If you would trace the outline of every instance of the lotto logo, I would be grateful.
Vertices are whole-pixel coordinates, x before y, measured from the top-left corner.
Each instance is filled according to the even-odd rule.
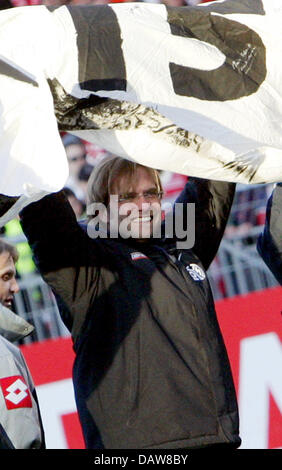
[[[6,406],[8,410],[18,408],[27,408],[32,407],[31,397],[30,392],[27,386],[23,377],[21,376],[13,376],[0,379],[0,384],[3,394],[5,400]]]

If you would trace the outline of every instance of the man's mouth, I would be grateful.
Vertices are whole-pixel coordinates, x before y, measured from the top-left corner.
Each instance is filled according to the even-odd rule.
[[[7,306],[5,307],[11,308],[13,300],[13,298],[9,298],[4,301],[4,306]]]
[[[133,219],[132,220],[133,223],[142,223],[151,222],[152,218],[152,216],[145,216],[143,217],[137,217]]]

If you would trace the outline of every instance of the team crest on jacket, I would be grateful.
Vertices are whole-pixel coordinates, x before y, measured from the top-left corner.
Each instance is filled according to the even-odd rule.
[[[18,375],[17,376],[13,376],[0,379],[0,386],[2,390],[5,401],[6,406],[8,410],[19,408],[28,408],[32,407],[31,395],[28,387],[23,377]]]
[[[186,269],[187,271],[190,275],[194,281],[201,281],[205,279],[206,277],[206,275],[203,269],[199,266],[196,264],[192,263],[188,265],[187,264]]]

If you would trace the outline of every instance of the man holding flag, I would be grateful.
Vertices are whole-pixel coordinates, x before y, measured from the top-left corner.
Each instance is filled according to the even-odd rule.
[[[31,247],[40,273],[55,293],[63,320],[71,332],[76,356],[73,372],[73,378],[77,407],[87,448],[144,449],[234,448],[240,446],[237,403],[229,362],[216,317],[212,295],[206,272],[216,253],[226,225],[235,190],[235,184],[191,178],[176,202],[174,211],[173,230],[167,233],[160,229],[162,187],[156,170],[117,157],[105,158],[94,170],[89,181],[90,220],[86,230],[80,227],[63,192],[47,196],[40,201],[31,204],[21,212],[22,225]],[[188,246],[176,234],[181,219],[189,232],[195,226],[194,242]],[[195,220],[187,210],[190,203],[195,204]]]

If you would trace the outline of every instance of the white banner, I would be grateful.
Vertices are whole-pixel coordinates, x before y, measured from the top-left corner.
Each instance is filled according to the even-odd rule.
[[[168,7],[162,4],[140,3],[59,7],[31,6],[0,11],[0,160],[1,164],[0,193],[9,196],[41,197],[42,192],[52,192],[62,188],[67,178],[68,170],[65,154],[58,129],[74,133],[116,154],[149,166],[191,176],[246,183],[282,182],[282,103],[281,94],[282,72],[280,67],[282,6],[280,0],[228,0],[202,4],[194,7]]]

